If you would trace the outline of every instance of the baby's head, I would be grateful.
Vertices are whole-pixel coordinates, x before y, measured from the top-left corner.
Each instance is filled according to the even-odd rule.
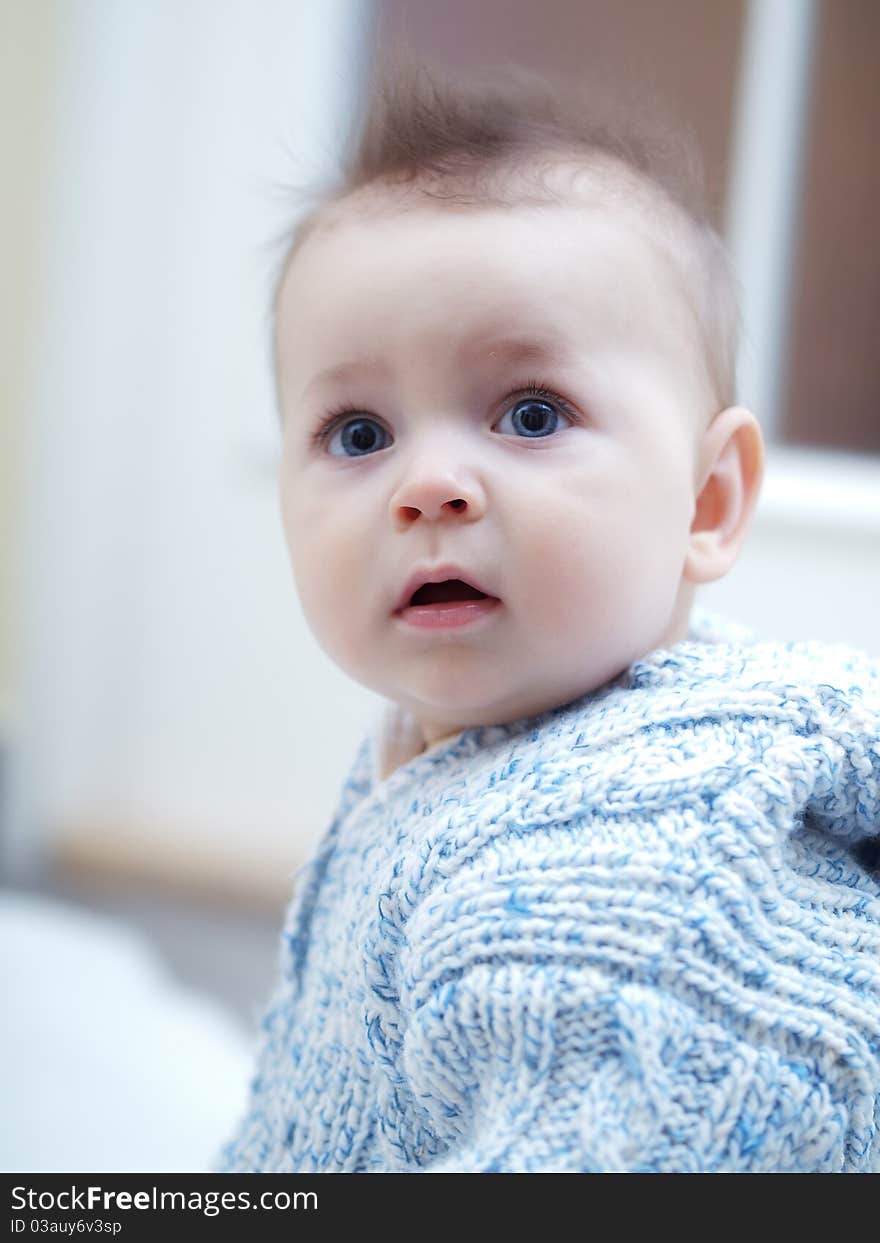
[[[296,582],[307,621],[321,646],[352,677],[412,712],[427,743],[471,725],[507,722],[561,705],[600,686],[647,652],[685,638],[696,584],[723,577],[737,558],[760,487],[764,450],[755,416],[735,405],[736,287],[718,238],[688,200],[688,187],[627,124],[616,132],[569,88],[542,91],[522,72],[487,88],[438,86],[416,72],[377,92],[340,186],[298,228],[277,289],[275,336],[277,385],[283,425],[282,512]],[[463,580],[417,591],[429,580]]]

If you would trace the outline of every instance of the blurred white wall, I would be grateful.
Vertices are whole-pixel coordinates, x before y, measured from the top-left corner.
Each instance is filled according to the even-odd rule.
[[[880,458],[770,445],[766,478],[750,536],[737,564],[723,580],[703,587],[698,598],[702,605],[736,617],[770,638],[847,643],[880,658]]]
[[[794,249],[800,221],[799,203],[803,184],[803,162],[814,61],[818,0],[748,0],[742,43],[725,232],[734,267],[742,280],[742,310],[745,329],[738,357],[738,391],[741,402],[760,412],[766,435],[775,437],[779,425],[785,366],[789,351]]]
[[[0,289],[0,746],[12,731],[15,636],[14,619],[18,611],[17,581],[19,572],[22,444],[24,436],[26,391],[37,362],[35,332],[38,305],[34,278],[38,267],[41,241],[38,217],[33,208],[44,188],[44,158],[49,139],[49,113],[56,41],[51,6],[44,0],[27,4],[8,1],[0,5],[0,146],[4,160],[3,192],[0,196],[0,271],[4,276]]]
[[[268,365],[267,300],[276,252],[267,245],[291,219],[278,184],[324,173],[338,146],[357,86],[368,6],[360,0],[322,0],[321,5],[262,0],[257,9],[243,0],[58,1],[50,7],[59,69],[51,102],[53,141],[39,223],[44,249],[37,359],[22,417],[28,428],[20,532],[24,549],[14,694],[12,853],[20,868],[40,843],[89,838],[121,862],[129,853],[178,872],[191,855],[201,868],[239,874],[286,866],[299,852],[291,838],[322,824],[372,696],[349,685],[310,640],[296,603],[282,540],[273,479],[276,430]]]
[[[292,586],[274,490],[277,437],[268,363],[266,307],[273,259],[265,244],[289,221],[272,186],[293,176],[321,172],[337,147],[357,87],[368,4],[353,0],[292,4],[283,0],[150,1],[58,0],[49,5],[58,69],[51,101],[53,145],[36,229],[42,239],[41,324],[20,416],[27,433],[19,535],[23,573],[18,614],[10,852],[18,872],[47,848],[90,863],[231,888],[287,892],[290,872],[325,823],[357,742],[379,701],[332,666],[305,627]],[[880,655],[880,463],[776,449],[753,538],[730,578],[705,590],[702,600],[774,635],[847,640]]]

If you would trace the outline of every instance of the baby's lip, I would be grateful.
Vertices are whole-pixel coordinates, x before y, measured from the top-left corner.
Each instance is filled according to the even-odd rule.
[[[434,566],[422,566],[413,571],[407,580],[394,607],[395,614],[408,606],[413,594],[426,583],[438,583],[450,580],[460,580],[485,595],[496,598],[470,571],[451,563],[444,563]]]

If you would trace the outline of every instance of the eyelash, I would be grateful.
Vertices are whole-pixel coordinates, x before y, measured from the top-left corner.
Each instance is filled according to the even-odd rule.
[[[529,379],[515,388],[502,399],[505,404],[504,414],[508,408],[506,404],[516,399],[525,400],[530,397],[541,399],[555,406],[576,425],[582,425],[583,421],[576,411],[562,397],[541,381]],[[364,417],[375,418],[364,410],[349,403],[345,403],[331,411],[321,420],[312,435],[310,441],[312,448],[319,448],[329,440],[334,431],[350,417],[358,415]]]

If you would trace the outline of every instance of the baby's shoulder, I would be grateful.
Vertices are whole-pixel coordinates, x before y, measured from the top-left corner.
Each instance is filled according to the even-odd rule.
[[[690,640],[650,653],[599,693],[575,702],[559,715],[548,717],[542,728],[517,740],[534,787],[583,787],[585,780],[605,792],[608,782],[626,787],[711,780],[744,757],[758,757],[775,747],[817,746],[822,737],[880,752],[880,661],[850,646],[812,641],[726,639],[713,642]]]
[[[823,705],[857,701],[880,711],[880,659],[847,644],[812,640],[782,640],[751,635],[745,639],[720,636],[715,642],[690,638],[670,649],[659,650],[632,664],[626,684],[645,693],[669,691],[692,697],[706,691],[747,700],[750,693],[761,699],[774,694],[783,702]]]

